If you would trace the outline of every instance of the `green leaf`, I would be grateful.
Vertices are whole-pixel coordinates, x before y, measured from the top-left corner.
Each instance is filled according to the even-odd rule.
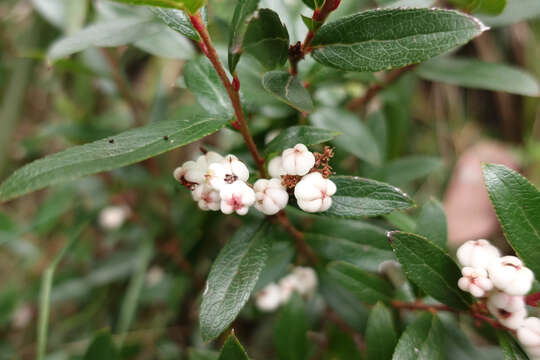
[[[505,26],[524,21],[531,19],[538,18],[540,15],[540,3],[536,0],[507,0],[507,5],[502,13],[497,16],[482,16],[478,17],[488,26],[493,27]]]
[[[255,12],[259,4],[259,0],[238,0],[231,23],[231,32],[229,36],[228,55],[228,63],[229,71],[234,74],[241,55],[243,50],[244,35],[247,29],[249,17]]]
[[[80,177],[114,169],[138,162],[190,143],[206,136],[224,127],[227,123],[228,119],[215,116],[195,116],[189,120],[178,120],[154,122],[146,126],[129,130],[112,137],[87,144],[73,147],[30,163],[15,172],[0,185],[0,201],[5,201],[30,192],[52,185],[76,179]]]
[[[540,96],[540,88],[538,83],[534,76],[524,70],[508,65],[485,62],[474,59],[462,58],[438,58],[425,63],[419,66],[415,71],[424,79],[466,87],[497,91],[501,91],[520,95],[531,96]]]
[[[114,1],[134,5],[144,5],[160,7],[168,8],[172,8],[185,10],[189,13],[192,14],[196,13],[199,9],[205,5],[206,0],[112,0]]]
[[[120,359],[119,353],[114,343],[111,334],[107,331],[106,333],[105,331],[97,334],[94,338],[92,342],[89,346],[82,360],[113,360]]]
[[[442,303],[454,308],[463,310],[468,309],[471,302],[470,296],[459,289],[457,283],[461,275],[460,269],[451,257],[438,246],[424,238],[417,235],[396,231],[388,233],[388,237],[398,260],[403,265],[403,270],[406,276],[426,293]]]
[[[262,83],[264,88],[280,100],[286,103],[299,111],[308,113],[313,111],[313,103],[310,94],[297,77],[291,75],[287,72],[283,71],[271,71],[264,74]]]
[[[217,360],[220,354],[214,351],[199,349],[190,348],[188,351],[188,359],[191,360]]]
[[[504,9],[506,5],[506,0],[450,0],[451,3],[463,10],[470,13],[480,13],[492,15],[496,15],[501,13]]]
[[[245,225],[239,230],[235,234],[222,249],[213,264],[207,282],[207,287],[203,295],[199,318],[200,319],[201,333],[203,340],[210,340],[215,338],[231,324],[249,298],[251,292],[255,286],[261,272],[265,266],[271,246],[271,239],[266,236],[269,229],[269,223],[265,222],[259,226],[249,226]]]
[[[165,23],[168,27],[189,38],[195,41],[199,41],[200,39],[198,34],[191,23],[188,16],[182,10],[161,8],[157,7],[150,8],[154,14]]]
[[[379,302],[373,308],[370,313],[368,320],[365,338],[366,340],[366,360],[391,360],[394,349],[398,341],[398,336],[391,311],[383,304]]]
[[[350,71],[368,71],[372,72],[397,68],[421,62],[459,46],[463,45],[487,29],[477,19],[454,11],[435,9],[381,9],[367,11],[342,18],[322,26],[312,42],[313,50],[312,55],[316,61],[328,66]]]
[[[500,346],[502,350],[504,360],[528,360],[529,358],[516,342],[510,335],[507,331],[497,330],[497,336]]]
[[[250,20],[244,38],[243,47],[246,52],[253,56],[268,70],[272,70],[284,64],[288,60],[289,38],[289,34],[285,26],[281,21],[277,13],[269,9],[260,9],[254,13]]]
[[[441,168],[443,164],[440,158],[430,156],[416,155],[401,157],[386,164],[382,170],[384,175],[382,176],[383,180],[397,186],[407,185],[413,181],[420,179],[429,175],[435,171]]]
[[[387,282],[381,278],[371,273],[365,271],[355,266],[345,262],[339,261],[329,263],[327,269],[330,276],[338,283],[353,293],[359,300],[369,304],[374,304],[380,301],[387,303],[389,303],[393,294],[392,286]]]
[[[152,55],[169,59],[175,59],[186,60],[191,59],[196,55],[192,44],[188,39],[161,23],[161,29],[160,31],[135,42],[133,45],[142,50]]]
[[[394,9],[397,8],[429,8],[433,6],[435,2],[435,0],[396,0],[398,1],[394,1],[389,4],[385,5],[384,8]]]
[[[447,245],[447,222],[445,213],[441,203],[432,198],[427,202],[424,205],[421,210],[417,223],[416,233],[423,236],[443,249],[445,249]]]
[[[380,165],[382,158],[377,142],[368,127],[354,114],[342,109],[334,108],[324,108],[317,111],[310,116],[310,122],[318,127],[328,129],[340,131],[343,134],[333,141],[337,147],[351,153],[357,157],[374,165]]]
[[[337,131],[329,130],[311,126],[299,125],[301,126],[295,126],[289,127],[279,133],[280,134],[268,144],[265,149],[265,154],[279,153],[286,149],[294,146],[299,143],[305,144],[307,146],[323,143],[331,140],[340,135],[341,133]]]
[[[408,326],[400,338],[392,359],[395,360],[408,360],[412,359],[427,360],[444,360],[444,330],[439,319],[436,315],[429,313],[421,313],[413,323]]]
[[[348,176],[335,176],[330,179],[336,184],[337,190],[334,196],[332,196],[332,206],[323,214],[349,218],[358,218],[388,214],[395,210],[405,209],[414,206],[414,202],[407,195],[397,188],[388,184],[368,179]]]
[[[204,57],[200,57],[186,63],[184,70],[184,80],[189,90],[193,92],[200,105],[209,113],[215,115],[222,115],[232,119],[234,112],[230,99],[226,90],[217,73],[208,59]]]
[[[540,278],[540,264],[538,260],[540,256],[540,192],[525,178],[516,172],[502,165],[490,164],[484,164],[483,169],[485,183],[493,206],[508,241],[517,254],[536,275]]]
[[[274,340],[277,352],[280,360],[302,360],[306,359],[308,350],[307,334],[308,328],[308,319],[305,307],[304,302],[299,294],[295,292],[287,304],[280,309],[274,328]]]
[[[227,339],[224,344],[219,355],[218,360],[249,360],[248,356],[245,350],[238,340],[233,332]]]

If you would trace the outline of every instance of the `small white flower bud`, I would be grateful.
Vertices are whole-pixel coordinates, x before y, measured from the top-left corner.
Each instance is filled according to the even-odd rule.
[[[492,290],[493,286],[492,281],[488,278],[488,274],[485,269],[481,268],[464,267],[461,272],[462,272],[463,277],[459,279],[458,284],[459,288],[464,291],[471,293],[474,297],[484,297],[488,291]]]
[[[129,216],[131,212],[130,208],[126,206],[108,206],[100,211],[98,221],[99,225],[104,229],[109,230],[114,230],[119,228],[123,225],[125,221]]]
[[[233,183],[233,182],[238,180],[243,181],[247,181],[249,177],[249,171],[245,164],[239,160],[235,155],[228,155],[220,162],[211,164],[208,168],[204,176],[206,183],[213,188],[220,191],[224,185]]]
[[[240,215],[246,215],[250,207],[255,201],[255,194],[252,188],[248,186],[245,182],[237,180],[231,184],[225,184],[220,191],[221,202],[220,206],[223,213],[228,214],[235,212]]]
[[[198,184],[202,184],[205,180],[205,175],[207,171],[209,166],[212,164],[221,162],[223,158],[220,154],[210,151],[205,154],[200,156],[196,161],[188,161],[183,164],[181,168],[177,168],[174,173],[174,177],[178,180],[183,176],[187,181]]]
[[[281,300],[280,288],[276,283],[271,283],[260,291],[255,294],[255,303],[258,309],[265,312],[271,312],[275,310],[280,306]]]
[[[281,156],[277,156],[272,159],[268,164],[268,171],[271,177],[274,178],[281,179],[281,175],[286,175],[286,171],[283,168],[282,158]]]
[[[491,262],[500,256],[499,250],[484,239],[472,240],[466,242],[459,247],[456,254],[459,261],[462,266],[487,269]]]
[[[336,185],[330,180],[324,178],[319,172],[313,172],[303,177],[300,182],[296,185],[294,192],[299,207],[306,212],[322,212],[328,210],[332,204],[332,200],[331,196],[335,194],[336,190]]]
[[[229,154],[225,157],[221,163],[226,167],[227,173],[232,175],[238,180],[247,181],[249,177],[249,171],[246,165],[241,161],[234,155]]]
[[[519,341],[523,346],[527,348],[536,347],[540,347],[540,319],[536,317],[527,317],[523,322],[521,326],[517,330],[517,336]]]
[[[298,287],[299,287],[298,282],[298,277],[293,274],[289,274],[284,277],[280,279],[278,283],[280,290],[280,304],[284,304],[288,302],[294,291],[297,291]]]
[[[521,296],[515,296],[509,295],[503,292],[492,292],[487,299],[487,306],[490,313],[503,325],[511,329],[516,329],[520,327],[527,314],[524,298]]]
[[[315,293],[318,283],[316,272],[312,268],[308,267],[295,267],[292,272],[292,275],[296,277],[296,289],[302,296],[311,297]]]
[[[196,186],[196,187],[192,192],[192,196],[195,201],[198,202],[198,205],[201,210],[207,211],[209,210],[216,211],[220,209],[220,196],[218,191],[209,186],[205,184],[201,184]]]
[[[288,175],[298,175],[302,176],[308,173],[312,169],[315,164],[315,158],[312,152],[310,152],[306,146],[302,144],[298,144],[291,148],[287,149],[283,151],[282,156],[282,164],[283,168]]]
[[[288,202],[288,193],[282,185],[280,180],[276,179],[260,179],[255,182],[254,187],[255,195],[256,197],[255,208],[266,215],[274,215],[282,209],[285,208]]]
[[[495,287],[511,295],[526,295],[530,290],[534,279],[534,275],[532,271],[523,265],[522,261],[518,258],[514,256],[504,256],[491,263],[488,269],[489,275]]]

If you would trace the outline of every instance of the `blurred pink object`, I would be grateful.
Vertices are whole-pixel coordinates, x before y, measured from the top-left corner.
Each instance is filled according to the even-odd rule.
[[[456,165],[450,182],[445,195],[444,206],[448,220],[449,246],[455,247],[468,240],[475,239],[488,238],[499,230],[499,225],[484,185],[481,163],[496,163],[505,165],[517,171],[518,163],[505,146],[492,142],[481,142],[470,148],[461,155]]]

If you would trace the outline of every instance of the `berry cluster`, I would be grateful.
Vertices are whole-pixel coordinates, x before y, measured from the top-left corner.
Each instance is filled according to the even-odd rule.
[[[331,197],[336,191],[335,183],[326,178],[332,174],[328,161],[333,155],[331,148],[326,148],[323,154],[310,152],[304,144],[298,144],[292,148],[284,150],[281,156],[276,157],[269,162],[268,169],[272,179],[258,179],[252,187],[247,181],[249,177],[249,171],[246,165],[235,156],[230,154],[224,157],[217,153],[210,151],[202,155],[195,161],[188,161],[174,171],[175,179],[192,191],[192,196],[202,210],[221,211],[226,214],[236,213],[244,216],[252,205],[266,215],[274,215],[287,206],[289,198],[288,190],[292,192],[294,187],[294,195],[300,208],[308,212],[319,212],[326,211],[331,205],[332,201]]]
[[[514,256],[500,256],[500,251],[485,239],[467,241],[457,250],[457,258],[463,267],[461,271],[463,277],[459,279],[458,286],[464,291],[470,292],[474,296],[480,298],[487,297],[486,305],[489,311],[502,325],[517,332],[518,339],[532,359],[540,359],[540,319],[535,317],[527,317],[527,310],[524,296],[530,291],[534,278],[533,272],[523,264],[521,260]]]
[[[255,294],[255,303],[258,309],[265,312],[270,312],[276,310],[279,306],[287,303],[294,292],[298,292],[302,296],[308,298],[314,295],[318,283],[315,271],[311,268],[307,267],[295,267],[291,273],[282,278],[276,283],[272,282],[260,291]]]

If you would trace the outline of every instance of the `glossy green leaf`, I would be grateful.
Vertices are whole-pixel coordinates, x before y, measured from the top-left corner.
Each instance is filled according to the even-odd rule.
[[[515,251],[528,267],[535,272],[536,276],[540,276],[540,264],[538,260],[540,256],[540,191],[533,186],[528,180],[516,172],[502,165],[490,164],[485,164],[483,170],[485,183],[493,206],[508,241]]]
[[[348,218],[359,218],[382,215],[390,213],[396,210],[400,210],[412,207],[414,203],[407,194],[403,193],[400,189],[385,183],[363,178],[347,176],[335,176],[330,179],[336,184],[337,190],[334,196],[332,196],[332,206],[323,215],[337,216]]]
[[[529,358],[507,331],[497,330],[497,336],[500,346],[502,350],[504,360],[528,360]]]
[[[294,147],[296,144],[301,143],[307,146],[323,143],[331,140],[341,135],[340,131],[328,130],[311,126],[299,125],[301,126],[291,126],[281,131],[278,136],[271,141],[265,148],[265,154],[279,153],[288,148]]]
[[[190,40],[164,25],[162,25],[160,31],[144,38],[133,43],[136,47],[155,56],[170,59],[176,59],[185,60],[192,59],[195,55],[195,50]]]
[[[423,236],[443,249],[446,249],[447,243],[447,222],[445,213],[441,203],[433,198],[424,204],[419,215],[417,223],[416,233]]]
[[[327,266],[328,274],[339,284],[353,293],[359,300],[369,304],[374,304],[380,301],[387,303],[390,301],[393,294],[393,290],[391,285],[380,277],[368,272],[348,263],[340,261],[332,262]]]
[[[383,303],[377,303],[372,309],[369,316],[367,326],[365,338],[366,340],[366,360],[391,360],[394,349],[398,341],[398,334],[396,330],[392,313]]]
[[[398,343],[392,358],[394,360],[408,360],[412,359],[425,360],[444,360],[444,330],[437,316],[431,313],[421,313],[413,323],[409,325],[401,336]]]
[[[506,5],[507,1],[505,0],[450,0],[450,3],[469,13],[479,13],[483,14],[496,15],[501,13],[504,9]]]
[[[284,65],[288,58],[289,40],[289,34],[285,26],[281,21],[277,13],[269,9],[260,9],[254,13],[250,20],[244,38],[243,47],[246,52],[253,56],[268,70],[272,70],[280,66]]]
[[[302,360],[306,359],[308,351],[308,340],[307,336],[308,326],[308,318],[304,302],[299,293],[294,293],[286,305],[281,308],[277,317],[274,329],[274,340],[277,352],[280,360]]]
[[[113,341],[111,334],[108,332],[101,332],[96,335],[89,346],[82,360],[113,360],[120,359],[120,355]]]
[[[286,103],[299,111],[308,113],[313,111],[313,104],[311,96],[305,87],[301,83],[298,77],[290,75],[288,72],[282,71],[272,71],[264,74],[263,79],[263,87],[269,92],[275,96],[280,100]]]
[[[204,57],[200,57],[186,63],[183,73],[185,82],[187,87],[195,96],[200,105],[209,113],[215,115],[221,115],[233,118],[234,112],[230,99],[226,90],[217,73],[208,59]]]
[[[351,153],[357,157],[374,165],[379,165],[383,159],[376,141],[369,128],[354,114],[342,109],[332,108],[324,108],[317,111],[310,116],[310,122],[318,127],[328,129],[340,131],[343,134],[333,141],[337,148],[345,150]]]
[[[189,120],[178,120],[154,122],[146,126],[129,130],[112,137],[87,144],[73,147],[30,163],[16,171],[0,185],[0,201],[4,201],[48,186],[76,179],[80,177],[114,169],[138,162],[190,143],[219,130],[227,124],[228,119],[220,117],[204,115],[205,116],[195,116]]]
[[[396,0],[398,1],[391,2],[391,3],[384,6],[384,8],[394,9],[397,8],[428,8],[432,7],[435,3],[435,0]]]
[[[456,309],[467,309],[472,300],[469,295],[458,288],[457,283],[461,275],[460,269],[451,257],[437,245],[420,236],[403,232],[395,231],[388,234],[389,240],[393,248],[398,261],[402,264],[405,275],[414,283],[427,294],[439,301],[447,305]]]
[[[187,12],[192,14],[196,13],[199,9],[205,5],[206,0],[112,0],[114,1],[134,5],[143,5],[170,8],[186,10]]]
[[[407,156],[396,159],[387,163],[382,170],[383,175],[382,180],[397,186],[402,186],[425,177],[431,174],[441,168],[443,164],[440,158],[430,156],[418,155],[414,155],[410,156]]]
[[[267,235],[269,228],[269,223],[265,222],[261,225],[251,226],[245,225],[230,239],[222,249],[213,264],[207,282],[207,287],[203,295],[199,318],[202,338],[206,340],[214,339],[231,324],[249,298],[251,292],[255,286],[261,272],[265,266],[272,243],[271,239]]]
[[[507,0],[507,5],[502,13],[496,16],[479,16],[480,20],[490,27],[494,27],[505,26],[524,21],[540,17],[540,2],[536,0]]]
[[[524,70],[508,65],[485,62],[474,59],[460,58],[438,58],[425,63],[421,65],[415,70],[422,78],[433,81],[447,83],[465,87],[482,89],[496,91],[501,91],[515,94],[529,96],[540,96],[540,89],[538,81],[531,74]]]
[[[233,332],[227,339],[224,344],[219,355],[218,360],[249,360],[248,356],[245,350]]]
[[[372,72],[397,68],[427,60],[468,42],[486,29],[478,20],[459,12],[436,9],[381,9],[367,11],[342,18],[324,25],[319,30],[312,43],[314,49],[312,55],[316,61],[328,66],[350,71],[368,71]]]
[[[194,28],[185,12],[181,10],[175,9],[171,9],[156,7],[151,8],[152,12],[170,28],[187,37],[195,41],[199,41],[199,36],[197,32]]]
[[[296,251],[291,240],[289,235],[281,232],[277,232],[274,234],[269,235],[280,240],[274,242],[270,251],[265,268],[262,271],[253,292],[257,292],[272,282],[276,282],[288,273],[290,265],[293,261]],[[277,230],[274,227],[272,231]]]
[[[231,23],[231,32],[229,36],[228,55],[228,63],[229,71],[234,74],[241,55],[243,50],[244,35],[247,29],[249,18],[256,10],[260,0],[238,0]]]

